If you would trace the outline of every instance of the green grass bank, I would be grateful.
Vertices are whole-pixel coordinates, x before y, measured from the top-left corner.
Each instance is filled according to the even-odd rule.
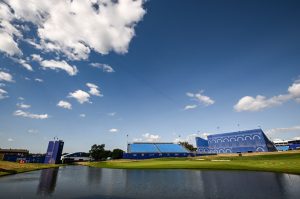
[[[0,161],[0,176],[8,175],[13,174],[21,173],[31,171],[43,169],[50,168],[58,167],[61,165],[50,164],[46,164],[30,163],[20,164],[20,163],[4,161]]]
[[[137,160],[117,160],[98,162],[89,162],[79,163],[82,165],[93,167],[105,168],[124,169],[201,169],[224,170],[240,170],[263,171],[286,173],[296,174],[300,175],[300,151],[296,151],[292,152],[282,152],[258,154],[246,154],[241,157],[236,155],[227,155],[205,156],[189,158],[167,158],[159,159]]]

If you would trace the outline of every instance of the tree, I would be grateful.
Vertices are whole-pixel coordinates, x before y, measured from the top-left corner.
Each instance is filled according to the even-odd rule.
[[[120,149],[115,149],[113,150],[111,155],[112,159],[121,159],[123,156],[124,151]]]
[[[105,158],[106,160],[105,144],[101,144],[101,145],[94,144],[91,148],[90,152],[89,150],[90,155],[93,159],[97,161],[97,160],[101,160]]]
[[[190,144],[187,142],[180,142],[178,143],[187,149],[191,151],[195,151],[198,149],[196,148],[191,144]]]

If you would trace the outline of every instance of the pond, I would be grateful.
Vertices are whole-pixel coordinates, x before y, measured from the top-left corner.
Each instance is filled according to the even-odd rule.
[[[67,166],[65,167],[36,171],[14,175],[6,176],[0,178],[0,198],[39,198],[43,197],[60,198],[92,198],[111,199],[158,198],[168,198],[172,199],[181,198],[199,198],[203,199],[207,198],[238,199],[267,199],[274,199],[281,198],[286,199],[299,198],[300,194],[300,175],[283,174],[267,172],[237,171],[190,170],[134,170],[93,168],[81,166]]]

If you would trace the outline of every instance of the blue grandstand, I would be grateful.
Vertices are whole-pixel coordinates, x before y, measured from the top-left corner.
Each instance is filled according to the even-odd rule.
[[[192,153],[180,144],[168,143],[152,143],[136,142],[134,143],[128,144],[127,153],[123,153],[123,158],[128,159],[147,159],[152,158],[171,157],[186,157],[192,155]]]
[[[250,130],[227,133],[210,135],[209,135],[207,140],[203,139],[199,137],[196,137],[197,151],[199,153],[236,153],[259,152],[264,152],[277,151],[274,145],[267,137],[261,129],[253,129],[255,130]]]

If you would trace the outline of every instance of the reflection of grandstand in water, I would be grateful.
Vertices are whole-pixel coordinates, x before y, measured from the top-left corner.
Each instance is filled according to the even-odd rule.
[[[41,171],[37,193],[40,195],[46,196],[47,195],[51,195],[55,190],[59,168],[51,168],[49,169],[45,169]]]
[[[261,129],[253,129],[255,130],[250,130],[227,133],[219,134],[209,135],[207,140],[197,137],[196,138],[197,149],[198,153],[234,153],[257,152],[263,152],[276,151],[274,144],[270,141]]]

